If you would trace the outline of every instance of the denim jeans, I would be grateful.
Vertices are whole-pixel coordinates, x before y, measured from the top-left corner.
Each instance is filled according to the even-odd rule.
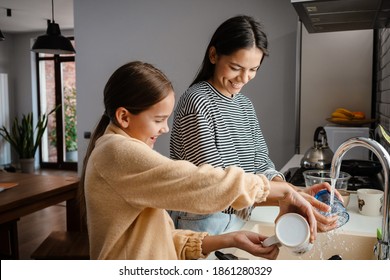
[[[185,212],[171,211],[167,211],[170,215],[174,222],[176,229],[186,229],[195,231],[200,232],[207,232],[212,235],[239,230],[244,226],[245,222],[234,214],[226,214],[221,212],[210,214],[204,215],[194,214]]]

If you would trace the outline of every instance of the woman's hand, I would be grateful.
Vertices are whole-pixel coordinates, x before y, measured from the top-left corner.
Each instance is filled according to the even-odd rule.
[[[332,230],[337,227],[337,223],[338,217],[336,216],[325,216],[319,213],[319,211],[327,212],[331,210],[329,205],[325,204],[326,203],[321,202],[314,197],[319,191],[326,189],[331,193],[331,186],[327,183],[320,183],[306,188],[300,189],[299,193],[315,208],[318,210],[318,211],[313,211],[317,221],[317,228],[319,232],[324,232]],[[343,199],[340,193],[335,189],[335,194],[343,203]],[[296,189],[298,188],[293,187]]]
[[[286,213],[293,212],[298,213],[304,216],[307,220],[309,224],[310,230],[310,242],[313,243],[316,238],[317,230],[317,223],[313,208],[309,202],[299,193],[286,182],[279,182],[271,181],[270,193],[266,200],[271,203],[276,202],[279,206],[280,210],[279,214],[276,220],[282,215]]]
[[[202,251],[205,255],[210,253],[210,252],[225,248],[234,247],[245,251],[255,256],[267,259],[276,259],[279,253],[279,249],[277,245],[273,245],[268,247],[263,247],[262,243],[267,237],[254,232],[246,231],[237,231],[233,232],[219,235],[209,236],[205,236],[202,243]]]

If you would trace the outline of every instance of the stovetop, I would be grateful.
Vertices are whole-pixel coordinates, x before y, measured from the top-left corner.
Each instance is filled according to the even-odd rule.
[[[349,179],[348,184],[347,190],[351,191],[355,191],[358,189],[364,188],[377,189],[382,190],[381,173],[377,173],[379,174],[368,176],[353,176]],[[287,170],[284,175],[285,175],[286,181],[296,186],[305,186],[305,183],[303,175],[303,171],[308,170],[300,167],[294,167]]]

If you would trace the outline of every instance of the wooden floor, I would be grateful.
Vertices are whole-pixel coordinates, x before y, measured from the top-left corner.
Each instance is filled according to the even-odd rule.
[[[19,220],[18,225],[19,250],[20,258],[25,260],[30,259],[31,254],[52,231],[57,230],[66,230],[66,211],[65,202],[60,204],[52,206],[23,217]],[[47,170],[40,170],[35,173],[46,175],[71,176],[77,176],[77,172],[69,171]]]
[[[58,205],[52,206],[39,211],[29,215],[21,218],[18,223],[18,229],[19,247],[20,259],[25,259],[23,260],[31,259],[30,257],[32,253],[43,241],[52,231],[57,230],[66,230],[65,204],[60,204]]]

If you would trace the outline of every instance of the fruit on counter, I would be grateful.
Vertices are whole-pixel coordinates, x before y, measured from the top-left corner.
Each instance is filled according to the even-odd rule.
[[[332,117],[336,117],[349,119],[353,119],[354,117],[354,116],[353,112],[347,109],[343,108],[338,108],[332,113]]]
[[[353,112],[354,116],[354,119],[365,119],[365,113],[360,111],[355,111],[357,112]]]
[[[338,112],[337,113],[336,111],[332,113],[331,116],[333,118],[344,119],[349,120],[353,118],[342,113]]]
[[[354,112],[349,110],[345,108],[338,108],[333,112],[332,112],[331,116],[333,119],[348,120],[358,120],[365,119],[365,115],[364,112],[358,111]]]
[[[338,122],[353,121],[350,119],[348,119],[344,117],[342,118],[336,117],[332,117],[331,120],[333,122]]]

